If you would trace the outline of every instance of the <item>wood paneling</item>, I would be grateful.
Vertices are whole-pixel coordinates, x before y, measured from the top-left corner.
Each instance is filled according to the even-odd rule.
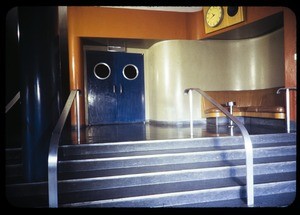
[[[284,44],[285,50],[284,48],[285,70],[285,87],[296,87],[297,84],[296,79],[296,62],[295,58],[296,50],[296,18],[294,13],[290,9],[286,8],[284,10]],[[290,115],[291,113],[290,118],[292,121],[296,121],[296,109],[297,111],[296,104],[296,95],[297,95],[295,91],[291,91],[290,98]]]

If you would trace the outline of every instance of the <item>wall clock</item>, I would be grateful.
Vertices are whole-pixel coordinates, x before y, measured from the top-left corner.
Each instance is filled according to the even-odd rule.
[[[223,9],[221,6],[213,6],[209,7],[206,13],[205,18],[206,23],[208,26],[213,28],[217,26],[221,23],[224,14]]]
[[[236,24],[244,21],[245,19],[245,8],[241,6],[205,6],[207,7],[203,7],[204,21],[205,33],[210,33]]]

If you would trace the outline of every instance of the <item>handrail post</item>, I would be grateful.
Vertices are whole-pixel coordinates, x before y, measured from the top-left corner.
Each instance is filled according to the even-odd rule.
[[[287,114],[286,119],[287,129],[287,133],[290,133],[290,99],[289,90],[287,87],[286,92],[286,116]]]
[[[229,107],[230,109],[230,114],[233,114],[233,105],[235,105],[235,103],[236,102],[230,101],[226,103]],[[233,122],[230,118],[230,126],[232,127],[233,126]]]
[[[190,118],[190,135],[192,139],[193,137],[193,99],[192,90],[189,90],[188,92],[189,98],[189,102]]]
[[[287,133],[290,133],[290,90],[297,90],[297,88],[295,87],[289,87],[285,88],[279,88],[276,93],[279,94],[281,90],[285,90],[286,92],[286,123]]]
[[[58,190],[57,169],[55,165],[56,162],[57,164],[57,157],[54,156],[50,156],[50,152],[49,151],[48,164],[48,197],[49,207],[52,208],[57,208],[58,206]]]
[[[81,91],[77,90],[76,95],[76,103],[77,119],[77,139],[79,145],[80,142],[80,103],[79,98],[80,92]]]

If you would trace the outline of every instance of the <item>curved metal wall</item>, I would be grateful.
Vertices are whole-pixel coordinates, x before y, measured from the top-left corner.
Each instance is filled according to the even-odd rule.
[[[184,89],[190,87],[198,87],[205,91],[236,90],[248,90],[261,89],[284,86],[284,64],[283,41],[283,28],[267,35],[256,38],[241,40],[213,40],[199,41],[177,40],[171,40],[159,42],[155,44],[148,50],[147,77],[146,82],[149,87],[147,93],[149,101],[146,108],[148,109],[148,119],[158,121],[189,121],[189,115],[188,96],[183,94]],[[202,119],[201,110],[200,96],[194,95],[194,115],[195,119]]]

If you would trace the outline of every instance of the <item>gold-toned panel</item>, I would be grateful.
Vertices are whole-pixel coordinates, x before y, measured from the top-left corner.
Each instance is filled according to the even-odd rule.
[[[210,7],[208,6],[203,8],[204,19],[205,33],[209,33],[228,27],[242,22],[245,21],[245,8],[241,6],[235,7],[222,6],[223,12],[222,18],[220,23],[217,25],[213,27],[208,24],[212,18],[213,18],[218,15],[216,15],[212,17],[211,16],[207,16],[207,13]],[[229,12],[234,8],[238,9],[235,12],[237,13],[233,13]]]
[[[240,6],[239,5],[238,10],[236,14],[232,16],[228,15],[228,12],[227,13],[226,17],[225,15],[225,20],[224,20],[226,27],[234,25],[242,22],[245,21],[246,14],[245,14],[246,12],[245,7]],[[225,11],[227,11],[230,9],[228,8],[230,7],[226,6],[224,8]]]

